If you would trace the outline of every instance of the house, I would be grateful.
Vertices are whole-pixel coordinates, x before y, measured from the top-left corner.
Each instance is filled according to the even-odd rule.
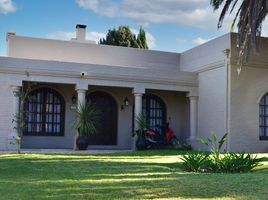
[[[133,146],[133,136],[134,116],[145,111],[149,124],[161,133],[167,121],[181,141],[191,143],[194,148],[200,148],[198,138],[206,138],[213,130],[219,137],[228,132],[227,150],[257,152],[268,151],[268,59],[267,55],[268,47],[268,38],[261,38],[261,52],[252,58],[247,66],[243,67],[240,76],[237,72],[236,34],[232,33],[227,34],[182,53],[175,53],[100,45],[95,44],[85,39],[86,25],[76,25],[77,37],[69,41],[43,39],[19,36],[14,33],[7,33],[7,40],[8,48],[7,57],[0,57],[0,149],[5,150],[17,148],[13,141],[17,131],[12,122],[13,116],[19,111],[20,99],[13,93],[34,82],[29,95],[32,97],[24,105],[25,109],[31,114],[27,119],[26,128],[22,137],[22,148],[73,148],[76,131],[73,126],[77,102],[93,101],[101,111],[101,122],[98,128],[98,133],[90,138],[90,148],[129,149]]]

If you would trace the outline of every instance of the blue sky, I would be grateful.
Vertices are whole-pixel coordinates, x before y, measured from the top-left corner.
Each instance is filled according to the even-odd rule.
[[[133,31],[138,30],[141,25],[145,28],[151,49],[166,51],[182,52],[206,41],[228,32],[229,28],[229,24],[224,24],[223,28],[218,31],[216,27],[219,14],[217,11],[215,14],[209,5],[210,0],[23,0],[0,0],[0,56],[6,55],[6,32],[11,31],[19,35],[47,38],[60,39],[68,39],[74,36],[75,26],[78,23],[87,25],[88,39],[97,40],[105,35],[108,29],[122,25],[128,25]],[[225,23],[229,23],[231,17],[227,18]]]

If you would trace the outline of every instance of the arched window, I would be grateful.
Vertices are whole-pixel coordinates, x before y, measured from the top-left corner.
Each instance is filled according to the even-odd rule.
[[[260,107],[259,110],[259,136],[260,140],[268,140],[268,93],[261,98],[261,99],[259,107]]]
[[[147,94],[143,96],[143,114],[145,114],[147,123],[150,127],[150,129],[154,130],[158,132],[162,135],[164,136],[165,135],[166,127],[166,111],[166,106],[162,99],[155,95],[151,94]]]
[[[62,96],[56,91],[50,88],[39,88],[34,90],[29,93],[29,97],[24,105],[26,125],[23,135],[39,136],[64,136],[65,107],[65,102]]]

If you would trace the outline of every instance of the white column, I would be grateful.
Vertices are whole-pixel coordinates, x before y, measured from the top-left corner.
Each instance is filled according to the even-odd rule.
[[[21,86],[11,86],[12,94],[13,92],[12,109],[12,119],[13,123],[12,126],[12,130],[9,136],[8,137],[8,143],[9,149],[16,149],[16,150],[21,147],[17,146],[19,145],[16,140],[17,137],[21,135],[20,134],[18,129],[19,123],[18,125],[17,117],[19,113],[20,109],[20,98],[19,93],[21,89]]]
[[[85,105],[86,101],[86,91],[88,90],[82,89],[77,89],[77,95],[78,97],[77,102],[79,107],[79,104],[84,105]]]
[[[139,117],[142,112],[142,95],[144,94],[140,93],[134,93],[134,95],[135,101],[134,99],[135,105],[134,116],[136,120],[136,118],[138,115]],[[135,119],[134,124],[135,130],[138,128],[137,125],[136,121]]]
[[[190,135],[189,140],[192,141],[196,140],[197,138],[197,129],[198,113],[198,96],[194,96],[188,95],[188,97],[190,101]]]
[[[145,92],[145,89],[143,88],[135,88],[133,89],[134,101],[134,120],[133,118],[134,122],[134,130],[135,132],[138,127],[137,126],[136,117],[140,115],[142,112],[142,97]],[[133,137],[131,149],[134,150],[136,150],[136,143],[137,137],[136,135]]]
[[[80,89],[77,88],[76,90],[77,92],[77,110],[79,107],[79,105],[85,105],[86,101],[86,95],[87,89],[84,88]],[[78,132],[76,132],[74,139],[74,144],[73,146],[74,150],[77,149],[76,143],[76,139],[78,136]]]

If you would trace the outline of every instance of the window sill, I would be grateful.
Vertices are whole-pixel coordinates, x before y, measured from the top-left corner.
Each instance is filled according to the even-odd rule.
[[[260,135],[259,140],[268,140],[268,136],[261,136]]]
[[[28,137],[26,136],[35,137],[64,137],[64,135],[62,134],[58,135],[54,134],[56,135],[48,134],[47,135],[41,134],[43,135],[39,134],[41,135],[35,134],[23,134],[23,137]]]

